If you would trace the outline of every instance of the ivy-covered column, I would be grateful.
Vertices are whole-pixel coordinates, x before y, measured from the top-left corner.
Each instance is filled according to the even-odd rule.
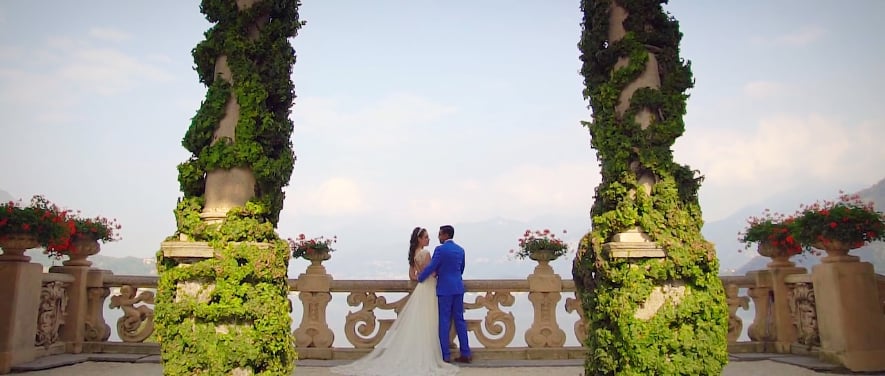
[[[587,336],[584,344],[589,350],[585,363],[586,373],[596,375],[720,375],[727,360],[727,326],[728,312],[714,247],[701,236],[702,218],[697,195],[702,177],[688,167],[674,162],[671,147],[684,130],[686,92],[693,84],[690,65],[679,57],[680,34],[677,21],[662,10],[663,0],[583,0],[581,6],[584,16],[580,44],[585,98],[590,100],[593,112],[592,122],[587,123],[601,168],[602,180],[597,189],[592,210],[592,229],[580,247],[573,266],[573,273],[587,320]]]
[[[298,13],[299,2],[291,0],[202,0],[200,9],[214,26],[205,33],[206,39],[193,48],[193,55],[199,79],[209,88],[204,99],[181,143],[193,156],[179,166],[179,180],[184,197],[179,200],[176,210],[177,232],[162,244],[158,257],[159,279],[155,321],[165,375],[209,374],[214,375],[289,375],[293,371],[295,356],[287,286],[288,246],[275,232],[284,197],[282,190],[291,177],[294,161],[290,138],[293,127],[289,115],[295,92],[290,77],[296,56],[289,41],[302,25]]]

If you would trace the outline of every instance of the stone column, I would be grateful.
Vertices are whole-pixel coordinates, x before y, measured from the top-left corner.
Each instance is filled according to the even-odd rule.
[[[828,259],[824,257],[821,264],[812,267],[812,278],[817,308],[818,325],[820,333],[821,345],[820,355],[823,359],[841,364],[852,371],[859,372],[885,370],[885,323],[874,270],[871,263],[858,261],[847,258]]]
[[[334,340],[334,335],[326,320],[326,309],[331,299],[330,291],[332,278],[321,263],[330,258],[329,253],[324,254],[315,255],[305,273],[300,274],[297,280],[296,285],[303,308],[302,320],[299,326],[293,333],[298,353],[308,356],[312,359],[332,359],[332,351],[331,347]]]
[[[232,208],[242,206],[250,199],[255,196],[255,178],[252,170],[246,167],[236,167],[229,169],[218,169],[207,172],[205,184],[205,204],[200,218],[209,223],[220,223],[226,216],[228,211]],[[233,91],[225,104],[224,115],[220,121],[213,136],[212,144],[219,142],[236,143],[236,126],[240,117],[240,106]],[[214,75],[230,83],[234,82],[226,55],[221,55],[216,60]],[[262,18],[249,27],[249,39],[257,39],[259,26],[267,22],[267,18]],[[249,8],[255,3],[262,0],[237,0],[237,6],[241,11]]]
[[[538,259],[538,264],[528,277],[529,291],[528,297],[534,308],[533,322],[530,328],[525,332],[525,340],[529,348],[539,348],[562,347],[565,341],[565,333],[559,326],[556,319],[556,311],[557,303],[561,300],[562,280],[560,276],[555,273],[549,264],[550,260]],[[532,350],[529,350],[529,357],[533,359],[538,357],[532,355]]]
[[[0,374],[8,373],[13,365],[33,360],[36,355],[34,351],[37,331],[37,325],[42,283],[42,268],[40,264],[27,262],[31,259],[27,256],[13,257],[23,254],[24,250],[38,246],[35,240],[30,243],[13,244],[13,242],[3,242],[4,254],[0,256],[0,314]]]
[[[632,96],[638,89],[645,88],[660,89],[661,85],[660,76],[656,54],[647,51],[648,58],[642,73],[636,79],[631,82],[620,92],[617,105],[615,110],[619,118],[623,118],[631,103]],[[626,36],[626,30],[623,24],[628,16],[627,11],[616,1],[612,1],[609,16],[609,43],[613,43],[622,39]],[[644,167],[637,160],[630,162],[630,169],[636,176],[637,182],[646,195],[651,195],[652,189],[658,178]],[[647,130],[655,116],[648,108],[643,108],[634,116],[634,121],[639,124],[642,130]],[[612,71],[616,71],[627,66],[631,60],[627,57],[619,57]],[[631,238],[637,233],[645,235],[643,241],[649,240],[641,227],[637,226],[629,231],[626,237]],[[631,190],[631,197],[635,197],[635,192]],[[617,243],[618,240],[611,240]]]

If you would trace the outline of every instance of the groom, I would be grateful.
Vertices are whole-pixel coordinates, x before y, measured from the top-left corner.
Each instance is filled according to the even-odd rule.
[[[439,337],[443,361],[451,362],[449,344],[450,325],[453,319],[459,341],[460,357],[454,360],[458,362],[465,363],[472,363],[472,356],[467,337],[467,328],[464,316],[463,296],[465,291],[462,279],[465,263],[465,254],[464,249],[453,241],[454,228],[448,224],[440,227],[438,237],[441,245],[435,248],[430,264],[418,275],[418,281],[422,282],[435,272],[437,276],[437,288],[439,316]]]

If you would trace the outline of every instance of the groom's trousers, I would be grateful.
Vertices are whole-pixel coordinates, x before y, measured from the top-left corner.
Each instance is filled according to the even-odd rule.
[[[442,356],[444,360],[451,360],[451,355],[449,346],[450,340],[450,330],[453,320],[459,342],[459,347],[460,355],[465,358],[471,356],[471,351],[468,343],[466,322],[464,316],[463,294],[458,294],[454,295],[438,295],[439,313],[439,334]]]

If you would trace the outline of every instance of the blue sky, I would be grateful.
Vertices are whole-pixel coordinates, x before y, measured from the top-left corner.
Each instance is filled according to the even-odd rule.
[[[412,227],[503,219],[529,222],[543,217],[580,218],[568,227],[582,229],[600,174],[587,131],[578,123],[591,117],[583,97],[577,46],[581,16],[577,1],[400,1],[369,2],[304,0],[301,14],[308,23],[294,42],[298,57],[293,76],[296,89],[294,147],[298,157],[279,228],[281,236],[338,234],[341,248],[358,251],[367,241],[402,242]],[[116,218],[123,224],[123,241],[103,246],[103,254],[151,257],[164,237],[174,233],[173,207],[179,194],[176,165],[189,156],[179,143],[205,93],[195,74],[190,53],[208,26],[195,1],[170,0],[146,2],[38,2],[17,0],[0,2],[0,134],[5,163],[0,173],[0,188],[19,198],[41,193],[61,205]],[[666,7],[679,20],[683,32],[682,57],[691,61],[697,85],[690,92],[685,134],[674,146],[675,159],[706,174],[701,200],[707,222],[722,219],[740,209],[786,192],[810,189],[832,193],[866,187],[883,178],[885,115],[880,89],[885,86],[885,51],[877,36],[885,2],[856,0],[849,3],[830,1],[673,2]],[[498,259],[507,251],[477,250],[478,257]]]

